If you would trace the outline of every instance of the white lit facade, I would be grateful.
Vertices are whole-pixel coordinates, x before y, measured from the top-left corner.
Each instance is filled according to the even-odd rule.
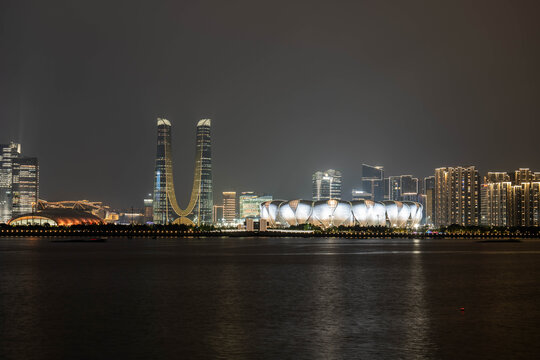
[[[290,201],[279,200],[269,201],[261,204],[260,217],[265,220],[273,227],[286,227],[305,224],[309,224],[326,228],[341,226],[384,226],[402,228],[411,228],[419,225],[422,220],[423,207],[420,203],[414,202],[387,201],[377,202],[368,200],[344,201],[333,199],[322,201],[294,200]]]

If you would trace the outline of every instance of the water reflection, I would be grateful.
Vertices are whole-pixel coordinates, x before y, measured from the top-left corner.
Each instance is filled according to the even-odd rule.
[[[525,242],[518,244],[480,244],[473,242],[390,240],[352,241],[340,239],[199,239],[189,240],[113,239],[105,244],[53,244],[41,240],[17,239],[17,243],[0,239],[0,358],[265,358],[269,359],[294,358],[533,358],[539,352],[540,290],[537,284],[540,277],[539,242]],[[464,315],[458,311],[459,306],[467,307]]]
[[[413,247],[418,250],[412,251],[409,273],[408,282],[403,285],[407,288],[405,301],[408,303],[408,311],[406,315],[408,325],[404,329],[404,342],[403,347],[409,349],[411,353],[416,354],[416,358],[432,358],[430,331],[430,324],[428,310],[426,302],[426,287],[423,269],[423,256],[421,250],[421,244],[420,240],[413,240]]]
[[[220,270],[215,280],[212,301],[215,301],[215,314],[210,314],[214,320],[208,335],[208,341],[212,352],[219,357],[228,357],[233,356],[238,359],[246,358],[248,351],[249,338],[245,328],[243,326],[242,316],[245,312],[244,305],[244,299],[242,295],[247,296],[250,295],[241,293],[239,284],[242,280],[241,274],[241,270],[237,264],[226,264]]]
[[[312,358],[335,359],[340,358],[339,348],[343,335],[342,331],[343,321],[343,287],[344,287],[340,264],[337,257],[330,256],[325,259],[324,263],[311,269],[309,296],[313,312],[309,314],[312,331],[312,339],[309,340],[313,351]],[[339,250],[339,243],[334,239],[329,239],[327,244],[324,248],[329,253],[333,253]]]

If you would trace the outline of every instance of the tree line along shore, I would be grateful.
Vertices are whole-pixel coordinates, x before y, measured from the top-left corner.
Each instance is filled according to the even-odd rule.
[[[478,226],[466,227],[455,225],[434,229],[421,228],[414,230],[383,227],[340,227],[325,229],[309,226],[299,226],[286,229],[271,229],[267,231],[248,231],[237,229],[226,229],[209,226],[194,227],[183,225],[76,225],[68,227],[54,226],[14,226],[0,225],[0,237],[14,237],[34,236],[49,237],[56,236],[99,237],[242,237],[252,236],[257,237],[328,237],[351,238],[481,238],[492,239],[521,238],[540,238],[540,227],[482,227]]]

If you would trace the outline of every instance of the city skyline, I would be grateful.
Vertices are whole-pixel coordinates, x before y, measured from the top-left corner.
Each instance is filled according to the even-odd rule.
[[[303,5],[275,2],[260,12],[254,12],[253,5],[240,1],[229,7],[220,2],[184,3],[165,1],[154,7],[134,0],[125,6],[92,2],[77,8],[55,0],[47,2],[30,1],[0,5],[3,26],[0,69],[0,144],[14,140],[24,145],[24,152],[40,158],[42,196],[47,199],[103,199],[118,207],[138,206],[136,202],[151,190],[154,152],[153,119],[161,116],[174,122],[177,128],[187,128],[198,118],[213,118],[215,194],[228,190],[267,192],[283,198],[310,198],[308,175],[319,169],[338,168],[343,174],[343,194],[350,194],[363,164],[383,165],[388,175],[410,174],[421,179],[440,166],[475,165],[481,173],[525,167],[540,169],[535,140],[540,128],[540,109],[535,96],[539,92],[540,32],[536,23],[537,4],[490,2],[489,8],[458,1],[441,8],[433,3],[346,3],[330,7],[318,1]],[[189,132],[175,132],[174,159],[186,162],[194,157],[194,140]],[[174,176],[177,188],[189,188],[193,178],[178,169]],[[178,202],[185,203],[190,195],[182,193]],[[290,174],[287,178],[268,174]]]
[[[361,176],[351,181],[349,178],[349,182],[361,185],[352,186],[352,192],[348,194],[343,194],[343,200],[348,201],[362,198],[374,200],[374,196],[363,196],[366,192],[360,189],[366,186],[365,182],[366,177],[362,175],[365,175],[366,171],[370,172],[367,177],[369,184],[373,182],[370,180],[371,172],[376,171],[381,171],[381,184],[384,190],[380,195],[384,194],[384,197],[374,201],[392,200],[405,201],[420,201],[417,196],[426,195],[424,188],[419,185],[422,184],[429,178],[434,178],[440,168],[447,168],[445,167],[439,167],[432,170],[432,173],[424,177],[414,177],[414,175],[387,175],[384,170],[384,166],[380,165],[375,166],[364,164],[362,164],[360,168]],[[404,192],[403,195],[409,194],[412,195],[418,195],[411,197],[403,197],[399,195],[396,199],[392,193],[396,191],[393,181],[396,179],[402,179],[407,178],[410,183],[411,179],[414,182],[411,184],[416,191],[408,192]],[[513,169],[489,169],[485,172],[481,172],[478,170],[478,166],[472,165],[464,167],[471,167],[476,169],[478,180],[478,186],[484,184],[483,179],[488,177],[492,174],[508,174],[512,173]],[[116,206],[115,208],[119,210],[124,210],[130,208],[130,207],[145,212],[146,202],[152,199],[147,199],[148,195],[153,199],[156,195],[148,194],[147,195],[132,201],[137,204],[134,206]],[[214,194],[210,197],[213,203],[218,204],[223,201],[222,195],[233,189],[242,189],[237,186],[228,186],[224,192]],[[212,219],[213,215],[213,205],[209,205],[206,210],[205,219]],[[311,180],[311,193],[314,194],[314,181],[315,175],[320,173],[324,175],[324,171],[319,170],[314,173]],[[157,118],[158,122],[158,129],[160,124],[163,125],[163,121],[167,123],[169,128],[171,127],[171,123],[167,119]],[[39,200],[65,201],[65,197],[60,199],[46,199],[41,196],[41,188],[39,188],[40,195]],[[203,119],[198,121],[197,128],[197,139],[199,136],[199,126],[205,121],[210,122],[210,119]],[[190,193],[185,191],[187,189],[179,189],[179,198],[185,196]],[[333,170],[331,169],[327,171],[333,172],[336,171],[339,175],[339,187],[341,190],[341,172],[338,170]],[[251,191],[247,191],[243,190],[236,190],[233,192],[244,193],[254,193]],[[525,170],[530,171],[530,167],[519,167],[520,170]],[[213,188],[211,171],[210,171],[210,188]],[[21,145],[11,141],[12,145],[18,146],[20,152]],[[533,168],[532,171],[535,174],[540,174],[540,172]],[[448,168],[456,167],[459,168],[463,165],[455,165]],[[292,198],[302,199],[300,196],[293,196]],[[30,203],[28,203],[25,209],[29,210]],[[171,213],[175,213],[170,205],[169,206]],[[402,189],[400,185],[398,192],[401,194]],[[98,200],[108,202],[107,199],[100,199]],[[285,197],[277,195],[276,199]],[[257,188],[257,186],[251,186],[250,189]],[[309,190],[303,189],[304,194]],[[155,175],[154,178],[154,188],[155,186]],[[210,160],[210,168],[211,170],[211,158]],[[196,186],[193,182],[191,186]],[[175,186],[170,189],[175,190]],[[480,219],[478,219],[478,224],[480,224]],[[172,147],[168,150],[171,152]],[[185,167],[185,163],[181,165]],[[157,167],[153,170],[157,171]],[[267,194],[269,192],[261,192]],[[185,132],[184,129],[181,130]],[[170,139],[170,134],[168,136]]]
[[[540,151],[540,1],[476,0],[335,0],[121,0],[0,0],[0,359],[28,359],[536,359],[540,351]]]

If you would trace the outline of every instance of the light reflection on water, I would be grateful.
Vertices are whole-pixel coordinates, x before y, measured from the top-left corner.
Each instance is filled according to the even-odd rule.
[[[429,241],[413,239],[372,240],[330,239],[112,239],[106,244],[56,244],[47,239],[19,239],[0,239],[0,358],[118,358],[122,357],[163,358],[307,358],[311,359],[370,358],[533,358],[540,348],[536,340],[540,335],[540,286],[540,242],[484,244],[473,241]],[[461,305],[467,309],[463,314],[458,310]]]

